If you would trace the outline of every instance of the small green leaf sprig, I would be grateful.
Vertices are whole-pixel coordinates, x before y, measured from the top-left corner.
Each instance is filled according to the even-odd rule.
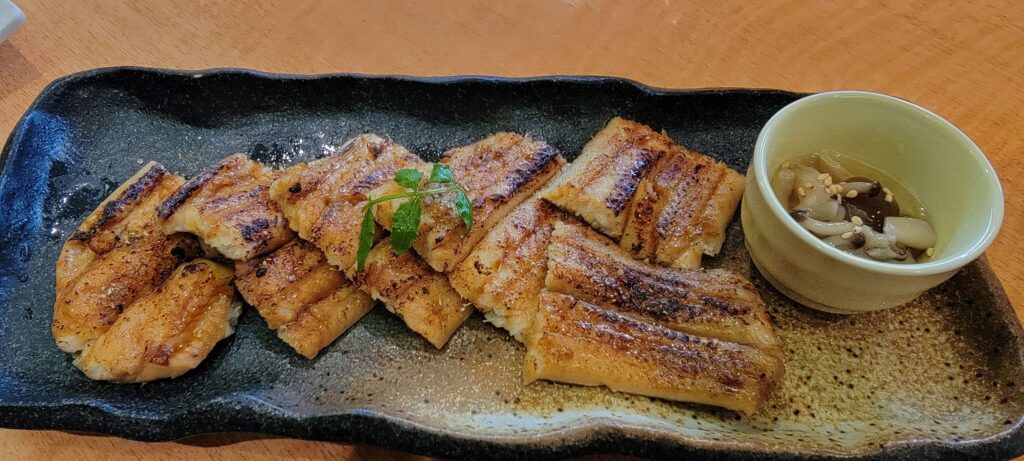
[[[427,183],[432,188],[420,189],[422,173],[414,169],[401,169],[396,171],[394,179],[399,185],[405,188],[405,192],[383,196],[370,200],[364,207],[364,214],[360,230],[357,257],[357,270],[363,270],[373,243],[374,231],[374,221],[372,210],[375,205],[392,200],[411,198],[412,199],[401,204],[395,212],[392,219],[391,240],[393,251],[400,256],[410,249],[417,234],[421,218],[422,206],[421,199],[426,196],[455,193],[454,208],[469,231],[473,225],[472,205],[463,186],[457,182],[450,168],[443,163],[435,163]]]

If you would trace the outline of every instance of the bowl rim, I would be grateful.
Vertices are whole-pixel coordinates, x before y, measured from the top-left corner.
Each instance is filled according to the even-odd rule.
[[[916,104],[893,96],[865,91],[841,90],[813,94],[788,104],[773,115],[759,132],[751,162],[756,186],[763,195],[771,213],[783,222],[784,226],[807,244],[839,262],[877,273],[908,276],[940,274],[956,270],[981,256],[997,235],[1004,217],[1004,197],[1001,184],[992,165],[979,147],[957,127],[938,115]],[[771,189],[767,166],[766,143],[775,134],[775,128],[783,121],[809,105],[823,100],[848,97],[865,98],[883,107],[909,109],[936,123],[937,128],[949,131],[966,147],[965,151],[978,165],[983,174],[992,212],[984,232],[980,234],[962,251],[925,263],[901,264],[876,261],[856,256],[833,247],[799,226],[788,214]]]

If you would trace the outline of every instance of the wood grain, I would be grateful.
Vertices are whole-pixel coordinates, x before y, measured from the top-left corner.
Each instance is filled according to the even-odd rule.
[[[623,76],[659,87],[767,87],[801,91],[860,89],[897,95],[930,108],[962,128],[986,152],[1003,181],[1007,207],[1003,230],[987,255],[1021,316],[1024,299],[1024,203],[1017,198],[1024,189],[1024,132],[1024,5],[1014,1],[995,1],[977,5],[938,1],[873,2],[728,1],[590,2],[581,0],[392,2],[379,0],[322,2],[307,0],[278,1],[128,2],[103,1],[19,0],[28,17],[25,25],[0,47],[0,133],[8,133],[32,100],[51,79],[94,67],[131,65],[177,68],[243,67],[286,73],[344,72],[424,75],[487,74],[513,76],[556,74],[589,74]],[[274,439],[241,440],[236,436],[211,437],[203,443],[223,446],[205,447],[179,443],[144,444],[116,439],[49,432],[0,430],[4,457],[85,461],[95,459],[217,460],[222,459],[415,459],[409,456],[374,448]]]

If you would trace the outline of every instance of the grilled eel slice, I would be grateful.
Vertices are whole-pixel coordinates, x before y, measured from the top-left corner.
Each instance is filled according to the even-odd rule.
[[[508,331],[518,340],[523,341],[522,334],[532,321],[538,306],[539,293],[544,287],[544,281],[547,270],[547,249],[555,222],[561,219],[571,219],[554,206],[535,195],[519,206],[494,227],[469,255],[448,274],[452,286],[466,299],[474,304],[484,315],[489,322]]]
[[[388,310],[400,316],[409,328],[423,336],[436,347],[441,348],[471,312],[443,275],[434,271],[416,254],[408,252],[400,257],[393,254],[389,240],[380,241],[371,252],[363,271],[355,272],[360,227],[369,192],[394,177],[395,170],[406,168],[428,169],[429,165],[400,145],[370,133],[354,138],[341,147],[335,155],[289,168],[271,186],[271,198],[279,203],[294,230],[324,253],[327,262],[342,271],[362,291],[383,302]]]
[[[323,253],[310,243],[296,239],[263,258],[235,264],[237,277],[235,285],[245,300],[255,307],[270,328],[277,331],[278,337],[304,357],[311,359],[371,310],[374,303],[369,295],[359,290],[337,270],[327,262]]]
[[[781,377],[783,370],[781,357],[744,345],[695,336],[639,320],[577,299],[570,295],[543,290],[540,295],[540,306],[533,324],[527,334],[524,379],[527,383],[542,379],[590,386],[603,385],[613,390],[661,398],[719,406],[749,414],[757,411]]]
[[[645,125],[615,117],[585,146],[579,158],[543,192],[543,197],[563,209],[578,216],[596,229],[618,241],[620,245],[641,259],[647,259],[676,268],[700,268],[702,254],[717,255],[724,241],[726,229],[742,196],[744,185],[743,176],[714,159],[679,145],[666,135],[655,131]]]
[[[269,253],[295,237],[289,226],[277,203],[270,200],[268,189],[276,173],[272,169],[249,159],[243,154],[235,154],[225,158],[187,182],[157,208],[165,233],[186,232],[196,235],[227,258],[244,261]]]
[[[546,288],[628,316],[689,334],[747,345],[782,357],[781,343],[775,332],[764,301],[750,282],[725,270],[680,270],[654,265],[635,259],[608,239],[585,226],[556,221],[551,236],[547,256]]]
[[[558,151],[544,142],[527,136],[502,132],[490,136],[471,145],[455,148],[443,154],[440,162],[449,165],[457,181],[464,186],[473,205],[474,224],[469,232],[453,207],[454,193],[424,197],[422,204],[422,217],[418,236],[413,243],[413,247],[431,267],[440,272],[449,272],[468,255],[494,225],[551,179],[565,163]],[[379,204],[375,210],[375,217],[383,227],[390,229],[392,216],[404,200],[395,200]],[[404,191],[396,182],[390,180],[371,194],[376,197]],[[423,165],[424,179],[429,176],[430,166]]]
[[[423,260],[410,251],[398,257],[392,249],[390,239],[386,237],[370,251],[364,270],[353,273],[356,286],[368,292],[373,298],[384,302],[387,309],[400,317],[408,327],[425,338],[435,347],[440,349],[474,310],[466,303],[452,287],[445,275],[435,271]]]
[[[114,325],[123,312],[137,300],[151,293],[165,282],[179,264],[200,255],[202,250],[196,237],[185,234],[164,235],[158,222],[155,208],[184,183],[184,179],[170,172],[157,162],[150,162],[111,193],[83,222],[64,244],[56,264],[56,293],[52,331],[58,347],[67,353],[76,353],[87,349]]]
[[[372,134],[364,134],[356,137],[346,143],[333,155],[286,169],[270,186],[270,196],[281,208],[290,226],[301,238],[311,242],[325,254],[329,263],[347,273],[353,271],[356,261],[360,227],[369,192],[392,178],[398,169],[419,167],[427,164],[399,144]]]
[[[542,197],[566,211],[579,217],[604,234],[617,239],[622,235],[626,225],[627,209],[642,179],[671,146],[671,140],[641,124],[616,117],[611,120],[594,138],[585,145],[578,158],[571,163],[564,173],[555,178],[544,190]]]
[[[663,265],[684,269],[701,267],[702,255],[717,256],[725,239],[725,233],[744,191],[744,177],[716,160],[672,142],[662,135],[656,133],[651,135],[664,137],[670,145],[651,173],[642,179],[628,211],[625,229],[619,244],[639,259],[649,259]]]
[[[201,258],[178,267],[160,287],[132,303],[105,333],[73,362],[91,379],[127,383],[135,383],[176,377],[196,367],[210,352],[216,343],[232,334],[241,308],[231,283],[234,271],[229,267]]]
[[[365,269],[356,274],[355,263],[362,210],[369,200],[369,192],[394,176],[394,172],[402,168],[428,168],[428,164],[398,144],[373,134],[364,134],[347,141],[337,155],[292,167],[270,185],[270,197],[281,205],[291,225],[299,235],[324,253],[329,263],[342,270],[357,288],[384,302],[387,309],[395,313],[414,331],[420,334],[438,348],[445,343],[466,319],[471,311],[443,276],[432,269],[417,254],[394,255],[387,240],[377,245],[371,252]]]

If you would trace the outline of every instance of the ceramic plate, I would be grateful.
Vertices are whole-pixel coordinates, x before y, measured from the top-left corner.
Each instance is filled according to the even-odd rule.
[[[523,348],[476,315],[438,352],[379,307],[314,360],[304,360],[283,344],[252,309],[245,310],[235,336],[221,343],[199,368],[181,377],[139,386],[88,381],[55,346],[50,334],[55,260],[65,236],[115,187],[148,160],[156,160],[186,176],[230,153],[243,152],[278,166],[315,158],[353,135],[370,131],[391,137],[427,159],[501,129],[543,138],[570,157],[613,116],[620,115],[667,131],[674,139],[745,171],[757,133],[772,113],[801,95],[771,90],[658,90],[620,79],[584,77],[505,79],[488,77],[418,78],[339,75],[303,77],[230,70],[190,72],[119,68],[90,71],[58,80],[46,88],[14,130],[4,150],[0,190],[0,426],[96,432],[141,440],[166,440],[216,432],[251,432],[291,437],[372,444],[446,457],[543,458],[611,451],[666,459],[693,456],[723,459],[802,459],[813,456],[859,459],[998,459],[1024,453],[1024,363],[1021,331],[1003,291],[984,259],[968,265],[960,274],[908,306],[846,318],[801,309],[776,293],[752,267],[735,221],[721,257],[708,260],[708,266],[728,268],[751,278],[765,297],[785,345],[787,375],[762,412],[747,419],[727,411],[569,385],[520,383]]]

